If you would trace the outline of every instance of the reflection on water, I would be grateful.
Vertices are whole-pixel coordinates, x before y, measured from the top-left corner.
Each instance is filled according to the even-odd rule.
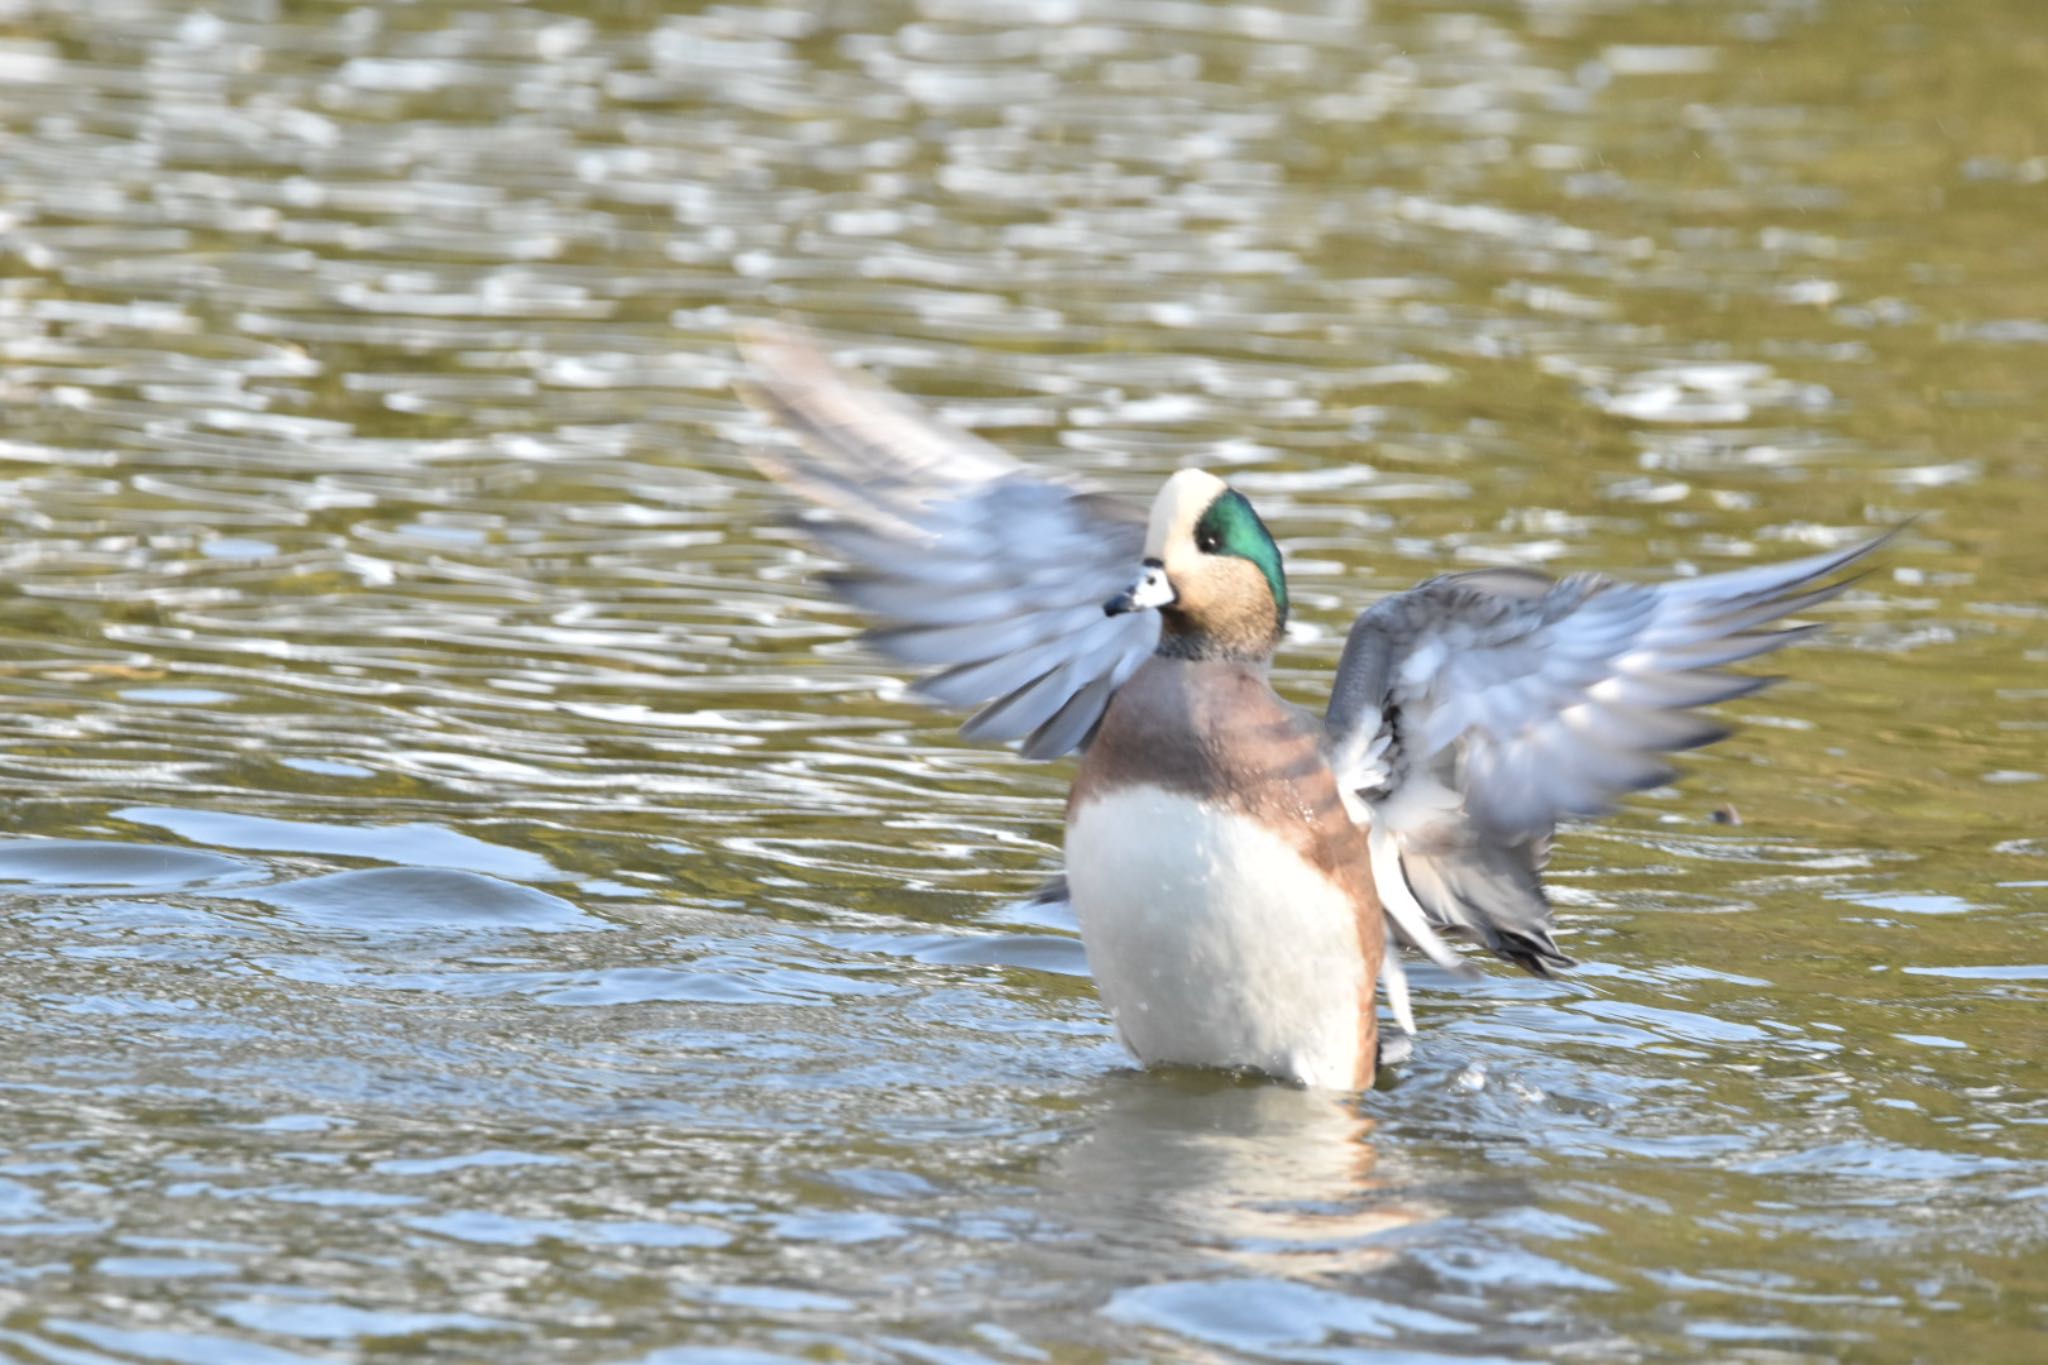
[[[1370,1122],[1349,1102],[1323,1094],[1202,1077],[1123,1073],[1102,1086],[1087,1130],[1056,1153],[1043,1177],[1052,1207],[1081,1240],[1087,1262],[1111,1256],[1130,1282],[1111,1295],[1101,1310],[1112,1321],[1155,1330],[1161,1350],[1178,1338],[1238,1351],[1304,1350],[1347,1337],[1388,1338],[1410,1331],[1470,1338],[1474,1325],[1417,1308],[1409,1300],[1414,1287],[1395,1248],[1396,1236],[1442,1215],[1379,1171]]]
[[[1378,1235],[1428,1216],[1392,1206],[1384,1181],[1376,1177],[1370,1124],[1352,1103],[1329,1095],[1203,1076],[1125,1072],[1110,1076],[1086,1133],[1055,1155],[1057,1197],[1096,1237],[1174,1253],[1191,1246],[1206,1247],[1250,1270],[1279,1269],[1294,1256],[1310,1276],[1353,1268],[1353,1258],[1332,1254],[1347,1245],[1357,1253],[1355,1268],[1376,1268],[1388,1259]]]
[[[839,1358],[1683,1356],[2029,1358],[2038,1337],[2048,1200],[2039,896],[2048,879],[2041,486],[2048,292],[2037,258],[2044,51],[2034,1],[1462,5],[1426,0],[930,0],[692,8],[51,4],[0,5],[0,800],[0,1353],[26,1360],[278,1361],[343,1356],[694,1361],[719,1348]],[[1310,701],[1363,603],[1446,567],[1517,563],[1683,573],[1840,544],[1919,513],[1901,544],[1678,786],[1560,844],[1554,884],[1576,973],[1556,981],[1418,972],[1418,1052],[1357,1108],[1286,1089],[1125,1070],[1068,925],[1020,898],[1055,860],[1063,774],[965,744],[861,651],[741,453],[752,421],[729,396],[736,323],[780,313],[1006,446],[1141,495],[1180,464],[1221,468],[1255,497],[1288,551],[1300,618],[1279,682]]]

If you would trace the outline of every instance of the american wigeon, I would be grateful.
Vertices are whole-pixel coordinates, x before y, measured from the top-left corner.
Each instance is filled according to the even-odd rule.
[[[1027,466],[830,359],[802,335],[767,328],[749,335],[747,397],[798,439],[792,447],[761,452],[762,467],[816,505],[807,528],[856,570],[833,581],[841,596],[885,622],[868,637],[886,655],[932,671],[916,690],[943,705],[979,708],[962,731],[1046,759],[1082,751],[1066,810],[1066,883],[1097,984],[1123,1042],[1140,1062],[1250,1070],[1314,1087],[1368,1087],[1377,1064],[1376,978],[1404,1031],[1414,1025],[1392,935],[1449,966],[1459,961],[1442,936],[1465,935],[1535,974],[1565,965],[1539,874],[1559,818],[1603,814],[1624,794],[1674,777],[1661,754],[1714,741],[1726,732],[1692,710],[1751,692],[1766,681],[1721,671],[1815,630],[1766,626],[1844,590],[1842,571],[1877,545],[1642,587],[1583,572],[1561,579],[1505,568],[1445,575],[1376,602],[1352,626],[1323,716],[1283,701],[1267,679],[1290,609],[1280,550],[1248,499],[1209,473],[1187,469],[1168,478],[1149,511]]]

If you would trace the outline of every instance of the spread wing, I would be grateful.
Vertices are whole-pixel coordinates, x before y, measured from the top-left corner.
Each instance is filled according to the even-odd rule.
[[[1144,512],[1104,494],[1039,473],[972,435],[937,422],[904,397],[834,365],[808,338],[787,329],[763,328],[744,339],[752,374],[741,393],[794,439],[790,447],[755,454],[762,469],[813,504],[805,529],[855,568],[831,581],[844,599],[880,619],[867,638],[878,650],[903,663],[935,670],[916,683],[917,692],[946,706],[980,708],[962,729],[969,738],[1022,739],[1026,757],[1053,759],[1085,743],[1115,691],[1155,649],[1160,628],[1156,612],[1107,617],[1101,604],[1128,584],[1143,551]]]
[[[1539,875],[1560,818],[1605,814],[1625,794],[1675,777],[1663,755],[1720,739],[1727,731],[1693,709],[1753,692],[1770,680],[1724,672],[1724,666],[1783,647],[1820,627],[1771,628],[1780,619],[1833,597],[1854,581],[1841,573],[1890,537],[1882,537],[1845,551],[1645,587],[1584,573],[1556,581],[1532,571],[1492,570],[1441,577],[1382,600],[1360,616],[1347,639],[1327,717],[1332,760],[1356,816],[1369,821],[1375,881],[1404,936],[1438,956],[1447,952],[1431,930],[1469,932],[1496,953],[1539,975],[1570,963],[1553,940],[1551,912]]]

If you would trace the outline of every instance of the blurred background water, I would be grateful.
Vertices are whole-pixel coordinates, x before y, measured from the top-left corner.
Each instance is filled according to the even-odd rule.
[[[247,1363],[334,1358],[648,1361],[1193,1358],[2038,1359],[2048,1326],[2047,822],[2048,30],[2036,0],[871,0],[707,5],[0,1],[0,1360]],[[754,427],[729,394],[736,322],[782,315],[1011,449],[1141,496],[1178,465],[1223,469],[1256,499],[1289,551],[1300,620],[1280,685],[1315,702],[1351,612],[1444,568],[1507,563],[1659,575],[1791,555],[1920,518],[1771,692],[1732,707],[1744,730],[1614,820],[1563,839],[1554,873],[1572,976],[1419,977],[1420,1047],[1365,1103],[1124,1067],[1070,929],[1018,903],[1055,859],[1064,772],[963,743],[861,651],[742,452]]]

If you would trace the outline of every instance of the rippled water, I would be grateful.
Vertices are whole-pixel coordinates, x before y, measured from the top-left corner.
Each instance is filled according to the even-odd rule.
[[[2048,1325],[2047,609],[2048,337],[2048,49],[2035,0],[1425,3],[1414,0],[859,0],[823,5],[457,7],[0,1],[0,801],[0,1358],[27,1361],[1002,1359],[1138,1356],[2031,1359]],[[1070,930],[1019,902],[1055,858],[1063,772],[964,744],[860,650],[741,453],[752,426],[729,395],[736,321],[783,314],[1015,450],[1144,493],[1179,464],[1228,468],[1289,549],[1302,622],[1282,686],[1316,700],[1350,614],[1380,591],[1457,564],[1719,568],[1921,519],[1725,743],[1615,820],[1563,840],[1554,878],[1576,974],[1457,983],[1420,971],[1420,1047],[1361,1107],[1280,1088],[1126,1070]]]

